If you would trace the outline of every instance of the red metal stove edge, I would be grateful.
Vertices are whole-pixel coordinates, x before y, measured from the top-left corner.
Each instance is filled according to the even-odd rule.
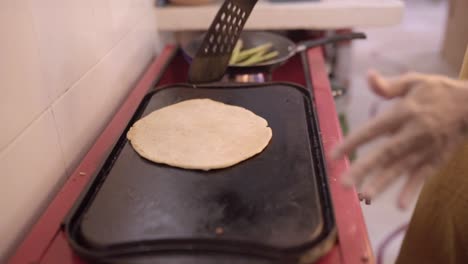
[[[333,161],[327,160],[327,168],[330,190],[332,194],[332,198],[342,260],[342,263],[351,264],[374,263],[374,257],[371,249],[365,224],[357,194],[354,189],[346,189],[340,184],[341,174],[348,169],[348,161],[344,159],[339,161]],[[316,105],[322,139],[325,155],[328,155],[333,147],[342,139],[342,135],[333,97],[331,93],[331,88],[321,48],[315,48],[307,51],[307,57],[310,68],[309,69],[312,81],[314,98]]]

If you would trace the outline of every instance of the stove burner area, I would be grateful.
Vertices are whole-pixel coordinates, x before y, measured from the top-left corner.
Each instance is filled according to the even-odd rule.
[[[228,82],[249,83],[262,83],[267,81],[271,81],[271,74],[267,73],[253,73],[249,74],[236,74],[225,76],[224,80],[222,80]]]

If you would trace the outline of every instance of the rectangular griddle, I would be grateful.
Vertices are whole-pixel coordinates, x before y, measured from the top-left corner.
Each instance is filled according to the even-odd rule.
[[[335,242],[335,228],[317,120],[313,103],[307,90],[297,85],[285,83],[267,83],[263,84],[224,84],[193,87],[187,84],[171,85],[150,92],[143,100],[135,114],[100,170],[96,175],[65,221],[65,228],[70,243],[76,252],[89,260],[97,262],[130,263],[288,263],[313,261],[323,254]],[[263,152],[230,168],[209,171],[187,170],[154,163],[140,157],[134,150],[126,138],[127,131],[135,121],[160,108],[182,101],[196,98],[207,98],[248,109],[267,120],[273,132],[272,140]]]

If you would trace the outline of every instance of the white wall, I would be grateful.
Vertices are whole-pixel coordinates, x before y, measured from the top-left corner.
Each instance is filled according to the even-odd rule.
[[[89,148],[127,94],[138,76],[151,60],[158,43],[152,0],[0,0],[0,195],[0,264],[4,262],[27,232],[58,189]]]

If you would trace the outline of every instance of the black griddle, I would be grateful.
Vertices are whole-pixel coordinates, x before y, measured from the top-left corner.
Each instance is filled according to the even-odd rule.
[[[315,260],[334,244],[335,238],[335,227],[315,109],[308,91],[298,85],[285,83],[243,84],[223,84],[221,89],[217,84],[193,87],[187,84],[171,85],[152,91],[146,96],[109,156],[65,221],[65,228],[71,245],[78,254],[94,262],[135,263],[291,263]],[[151,162],[139,156],[126,139],[126,133],[134,122],[153,111],[178,102],[196,98],[207,98],[248,109],[267,120],[273,132],[272,140],[263,152],[230,168],[209,171],[185,170]]]

